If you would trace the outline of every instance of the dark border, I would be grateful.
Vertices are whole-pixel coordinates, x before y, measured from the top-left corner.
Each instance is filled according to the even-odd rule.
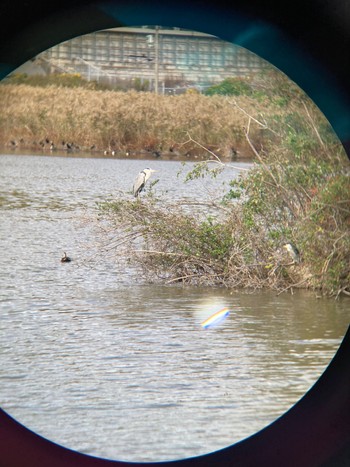
[[[220,0],[181,0],[168,2],[144,0],[118,0],[97,4],[76,0],[61,0],[59,4],[37,1],[3,0],[0,6],[0,78],[41,51],[70,38],[100,29],[125,25],[158,24],[193,29],[214,34],[252,50],[278,67],[304,89],[325,114],[350,155],[350,75],[348,55],[350,48],[350,3],[346,0],[280,1],[266,0],[232,1],[229,5]],[[174,464],[180,467],[239,466],[344,467],[350,464],[350,327],[340,347],[329,366],[314,386],[301,400],[279,419],[251,437],[217,452],[180,461],[153,463],[131,463],[99,459],[64,448],[33,433],[0,410],[0,465],[6,467],[102,467],[111,465],[120,466],[168,466]]]

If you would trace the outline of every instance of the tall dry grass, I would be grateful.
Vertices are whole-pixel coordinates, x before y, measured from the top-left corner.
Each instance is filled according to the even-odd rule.
[[[0,145],[17,144],[30,147],[44,140],[53,141],[58,149],[63,142],[71,142],[83,149],[88,149],[93,146],[98,150],[157,150],[166,152],[173,149],[183,154],[199,149],[191,142],[184,144],[188,139],[188,133],[195,140],[216,151],[223,157],[230,156],[236,152],[243,157],[252,155],[244,137],[245,116],[235,108],[229,98],[222,96],[206,96],[194,93],[177,96],[166,96],[149,93],[104,91],[99,91],[80,88],[70,88],[51,86],[44,88],[21,85],[4,85],[0,86]],[[246,96],[238,96],[236,100],[238,104],[252,114],[258,116],[263,112],[280,113],[281,109],[266,101],[262,102]],[[263,134],[258,128],[251,136],[258,147]]]

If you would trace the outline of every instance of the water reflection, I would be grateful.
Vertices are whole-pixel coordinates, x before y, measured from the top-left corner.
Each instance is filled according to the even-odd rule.
[[[247,436],[274,420],[299,399],[324,370],[339,345],[348,323],[348,300],[319,300],[305,292],[277,296],[270,292],[245,293],[221,289],[146,285],[133,269],[126,269],[112,256],[99,256],[97,233],[92,221],[96,218],[95,201],[118,195],[118,190],[130,190],[130,181],[138,170],[138,161],[124,161],[10,156],[0,159],[1,169],[8,191],[2,191],[7,201],[0,205],[0,236],[4,260],[0,273],[1,288],[0,395],[2,407],[28,427],[63,445],[99,456],[135,461],[157,461],[192,456],[221,448]],[[182,187],[172,175],[180,166],[171,162],[160,165],[166,196],[179,197],[191,195],[191,186]],[[205,331],[200,324],[205,313],[218,306],[228,306],[232,314],[217,327]],[[72,263],[62,264],[60,260],[63,249],[73,258]],[[22,193],[21,198],[29,201],[24,207],[12,193]]]

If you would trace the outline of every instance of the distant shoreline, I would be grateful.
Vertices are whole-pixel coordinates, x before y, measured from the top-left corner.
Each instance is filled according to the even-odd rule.
[[[81,87],[73,88],[52,85],[45,87],[32,86],[27,84],[0,84],[0,147],[13,151],[30,151],[48,153],[62,152],[71,153],[82,152],[115,156],[137,154],[141,157],[149,157],[179,160],[205,160],[216,157],[225,162],[241,160],[251,160],[255,156],[245,137],[245,130],[248,118],[244,112],[254,115],[275,115],[277,119],[287,111],[267,97],[256,97],[243,95],[233,96],[218,95],[208,96],[194,92],[176,96],[158,95],[152,93],[131,91],[126,92],[93,90]],[[271,135],[265,134],[263,128],[253,122],[250,128],[250,139],[258,150],[266,146],[267,139],[271,139]]]
[[[121,151],[113,155],[109,153],[105,154],[101,151],[90,151],[82,150],[70,152],[60,150],[50,151],[45,151],[33,150],[29,148],[18,148],[12,149],[6,146],[0,146],[0,156],[9,156],[13,155],[22,156],[30,156],[78,158],[88,158],[126,160],[140,160],[151,161],[155,160],[185,162],[199,162],[204,159],[208,159],[204,157],[200,158],[193,156],[188,157],[180,155],[174,155],[170,153],[163,154],[159,157],[155,157],[151,153],[145,152],[136,152],[126,155],[125,152]],[[253,163],[253,158],[238,158],[234,160],[237,163]],[[222,162],[226,162],[224,158]]]

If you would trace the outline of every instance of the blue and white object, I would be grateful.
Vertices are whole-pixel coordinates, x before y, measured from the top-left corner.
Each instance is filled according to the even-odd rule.
[[[205,329],[212,327],[218,324],[228,317],[230,312],[228,308],[226,307],[215,313],[201,323],[202,327]]]

